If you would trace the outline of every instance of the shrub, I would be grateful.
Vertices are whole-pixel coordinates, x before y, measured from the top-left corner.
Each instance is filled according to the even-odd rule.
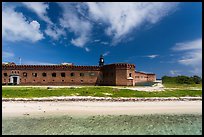
[[[199,76],[194,75],[196,76],[191,77],[185,76],[175,76],[177,77],[163,76],[162,79],[162,83],[171,84],[199,84],[203,81],[202,80]]]
[[[186,76],[177,76],[176,79],[177,83],[180,84],[194,84],[193,78],[192,80],[190,77]]]
[[[202,81],[201,77],[195,75],[192,77],[191,78],[194,82],[196,84],[200,84]]]

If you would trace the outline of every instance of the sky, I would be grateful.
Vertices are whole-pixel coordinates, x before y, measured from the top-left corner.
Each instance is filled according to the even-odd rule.
[[[170,76],[184,75],[191,76],[195,75],[202,76],[202,2],[132,2],[123,3],[116,2],[112,3],[108,2],[80,2],[76,3],[66,2],[2,2],[2,62],[14,62],[17,64],[37,64],[41,65],[54,64],[60,64],[64,62],[70,62],[76,65],[98,65],[100,54],[104,55],[105,64],[120,63],[130,63],[135,64],[136,70],[149,73],[155,73],[158,79],[165,75]]]

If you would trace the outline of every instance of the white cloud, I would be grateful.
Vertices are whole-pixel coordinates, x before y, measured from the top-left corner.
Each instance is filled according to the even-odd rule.
[[[116,43],[120,41],[123,37],[134,29],[139,27],[143,24],[147,22],[153,24],[157,22],[163,17],[167,16],[168,14],[174,10],[177,5],[177,3],[156,2],[138,2],[134,3],[128,2],[124,3],[124,2],[120,3],[120,2],[109,3],[105,2],[104,3],[100,2],[95,3],[91,2],[86,4],[89,8],[89,16],[93,19],[100,22],[104,22],[110,26],[105,30],[105,31],[107,35],[112,36],[113,36],[113,43]]]
[[[64,28],[75,34],[75,38],[70,39],[72,44],[78,47],[84,47],[88,43],[91,38],[91,34],[93,25],[98,25],[103,24],[107,26],[104,31],[108,36],[112,37],[112,44],[116,44],[126,37],[126,35],[133,31],[135,28],[139,28],[142,25],[147,23],[152,24],[157,23],[161,19],[169,14],[175,10],[178,4],[179,3],[146,2],[141,2],[133,3],[129,2],[123,3],[118,2],[112,3],[102,2],[92,3],[94,2],[88,3],[63,3],[58,3],[60,7],[61,7],[63,11],[62,16],[60,19],[60,25]],[[105,45],[110,44],[105,42],[100,42],[100,43]],[[93,42],[99,42],[100,41],[97,40]]]
[[[5,7],[2,10],[2,36],[5,40],[12,41],[22,41],[20,40],[29,41],[35,42],[40,40],[44,38],[43,35],[40,30],[40,25],[37,21],[33,20],[34,21],[29,22],[22,13],[15,12],[13,8]]]
[[[71,40],[71,43],[76,46],[79,47],[84,47],[84,46],[89,40],[89,39],[91,32],[92,26],[90,22],[82,18],[79,18],[78,14],[77,16],[77,12],[74,6],[69,3],[59,3],[63,10],[63,16],[60,20],[60,23],[63,28],[65,28],[71,32],[73,32],[77,38]]]
[[[143,57],[147,57],[151,59],[158,57],[160,55],[154,55],[156,54],[152,55],[148,55]]]
[[[97,39],[95,40],[93,41],[95,42],[99,42],[101,40]]]
[[[194,70],[192,71],[196,74],[201,74],[202,72],[202,38],[201,38],[191,41],[184,42],[180,43],[176,43],[175,45],[172,49],[175,51],[180,52],[178,51],[183,52],[182,56],[179,60],[178,58],[178,63],[188,66],[194,67],[193,68]]]
[[[86,37],[82,35],[82,36],[79,37],[75,39],[72,39],[71,42],[72,44],[78,47],[84,47],[84,46],[88,40],[87,41],[87,37]]]
[[[181,71],[175,70],[170,70],[170,74],[173,76],[181,75],[179,72]]]
[[[47,11],[49,8],[49,7],[48,3],[42,2],[22,2],[24,6],[36,13],[38,16],[40,18],[46,22],[50,24],[53,24],[49,17],[47,15]]]
[[[47,27],[45,31],[46,34],[55,40],[58,40],[60,36],[61,36],[66,34],[64,30],[56,27],[56,24],[55,26],[53,22],[52,22],[48,16],[48,12],[47,11],[49,8],[49,4],[44,2],[22,2],[25,7],[26,7],[38,15],[38,17],[47,23],[48,23]]]
[[[13,52],[3,51],[2,52],[2,58],[5,59],[12,59],[14,57],[14,53]]]
[[[110,43],[106,42],[101,42],[101,44],[108,45]]]
[[[30,61],[23,61],[22,64],[29,65],[58,65],[56,64],[55,64],[47,62],[34,61],[28,60]]]
[[[85,47],[85,49],[88,53],[90,50],[89,48]]]
[[[183,51],[190,50],[194,50],[198,49],[198,50],[202,49],[202,45],[201,47],[202,43],[202,39],[201,38],[191,41],[189,41],[181,43],[176,43],[176,44],[172,49],[176,51]]]
[[[55,40],[57,40],[61,37],[59,36],[65,36],[66,34],[64,30],[56,27],[54,27],[50,25],[48,25],[47,29],[45,31],[46,34],[51,37]]]
[[[103,56],[106,56],[110,54],[110,52],[108,51],[104,53]]]

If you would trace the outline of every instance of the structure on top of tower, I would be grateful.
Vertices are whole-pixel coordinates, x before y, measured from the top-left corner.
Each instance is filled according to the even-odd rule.
[[[104,59],[103,55],[100,55],[99,66],[103,66],[104,64]]]

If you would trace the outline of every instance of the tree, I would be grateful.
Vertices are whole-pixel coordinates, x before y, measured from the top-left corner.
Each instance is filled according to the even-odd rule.
[[[173,84],[200,84],[202,81],[201,77],[194,75],[193,77],[183,76],[174,76],[176,77],[164,76],[162,78],[162,83]]]
[[[195,75],[192,77],[191,78],[194,82],[196,84],[200,84],[202,81],[201,77],[200,77],[196,75]]]
[[[176,79],[177,83],[182,84],[194,84],[194,82],[190,77],[186,76],[178,76]]]

